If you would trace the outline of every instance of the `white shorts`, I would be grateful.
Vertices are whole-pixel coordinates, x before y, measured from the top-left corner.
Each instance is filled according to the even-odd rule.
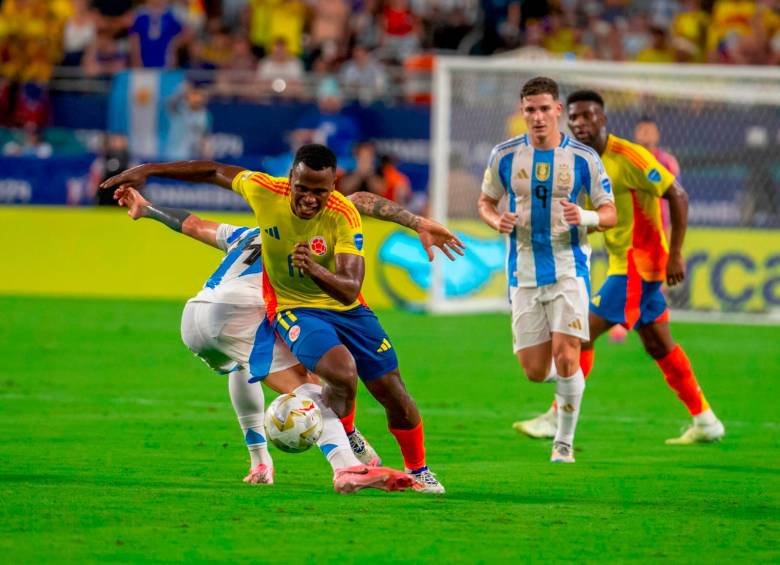
[[[554,284],[531,288],[515,287],[510,289],[512,312],[513,345],[515,352],[551,340],[551,333],[555,332],[579,337],[581,341],[589,341],[588,313],[589,309],[589,293],[584,279],[580,277],[559,280]]]
[[[285,343],[269,332],[260,339],[258,331],[266,315],[264,307],[202,302],[188,302],[184,308],[181,324],[181,334],[184,344],[210,367],[220,373],[227,373],[239,367],[248,369],[254,378],[265,378],[267,374],[287,369],[299,363]],[[271,354],[271,345],[267,342],[260,344],[256,339],[274,340],[269,371],[267,355],[261,356],[257,354],[261,350]]]

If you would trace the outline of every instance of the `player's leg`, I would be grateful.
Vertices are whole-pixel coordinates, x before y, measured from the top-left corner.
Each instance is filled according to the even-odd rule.
[[[725,435],[725,428],[713,412],[700,387],[689,359],[681,346],[675,342],[671,334],[668,319],[668,311],[664,309],[664,313],[654,322],[639,326],[637,330],[646,352],[653,358],[663,373],[667,383],[686,407],[693,418],[693,423],[680,437],[667,440],[667,444],[688,444],[717,441]],[[664,297],[659,292],[660,300]]]
[[[249,374],[236,359],[241,357],[242,348],[238,346],[242,339],[246,342],[244,349],[251,349],[252,341],[231,335],[235,333],[242,335],[247,333],[246,325],[257,327],[262,317],[256,308],[239,308],[235,306],[210,303],[191,302],[186,305],[181,319],[181,336],[184,343],[190,350],[216,372],[228,375],[228,390],[251,460],[250,471],[243,481],[256,484],[273,482],[273,465],[263,434],[264,401],[262,390],[258,384],[248,384]]]
[[[263,379],[263,383],[279,393],[292,393],[300,386],[310,384],[320,387],[322,383],[318,376],[308,371],[303,365],[299,363],[285,343],[275,337],[274,356],[271,373]],[[362,464],[373,466],[381,466],[381,459],[375,450],[358,429],[354,426],[354,404],[353,409],[349,415],[340,419],[339,423],[347,435],[351,449],[355,455]]]
[[[237,417],[251,459],[250,466],[250,471],[243,481],[252,484],[273,484],[273,463],[269,453],[264,430],[264,395],[260,383],[248,383],[251,376],[245,368],[238,368],[228,374],[228,386],[231,402]]]
[[[398,370],[398,362],[395,350],[387,334],[372,311],[366,307],[362,306],[338,316],[337,327],[340,336],[353,355],[357,364],[359,376],[371,394],[385,409],[389,429],[397,441],[403,457],[406,468],[420,485],[420,490],[433,493],[444,493],[444,488],[427,466],[424,440],[423,423],[415,402],[407,390]]]
[[[580,364],[580,355],[581,343],[588,341],[590,333],[588,324],[589,318],[589,298],[586,282],[582,277],[574,279],[564,279],[551,286],[546,292],[545,310],[552,333],[552,352],[557,372],[556,388],[557,418],[557,425],[551,460],[555,462],[573,462],[573,443],[583,394],[585,387],[585,379]]]

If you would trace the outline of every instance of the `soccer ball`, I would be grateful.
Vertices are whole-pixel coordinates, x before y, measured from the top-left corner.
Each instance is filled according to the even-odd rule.
[[[265,415],[265,426],[267,439],[281,450],[290,453],[299,453],[305,451],[317,442],[323,430],[322,414],[313,400],[290,393],[278,396],[269,406]]]

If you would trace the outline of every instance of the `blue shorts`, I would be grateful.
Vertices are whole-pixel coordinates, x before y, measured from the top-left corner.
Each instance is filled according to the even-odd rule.
[[[387,335],[374,314],[368,307],[362,305],[350,310],[341,311],[313,308],[298,308],[279,310],[273,322],[274,329],[290,348],[299,361],[313,373],[322,356],[335,346],[344,345],[352,355],[355,361],[359,377],[365,382],[378,378],[396,369],[398,365],[396,353]]]
[[[639,278],[630,278],[626,275],[610,275],[593,298],[590,307],[590,311],[610,322],[624,325],[627,329],[631,329],[651,324],[657,322],[668,321],[669,314],[666,299],[661,291],[662,281],[646,281]]]

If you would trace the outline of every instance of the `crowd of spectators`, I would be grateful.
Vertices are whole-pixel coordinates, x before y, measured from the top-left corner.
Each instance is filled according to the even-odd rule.
[[[206,102],[212,98],[255,101],[282,99],[317,101],[316,109],[301,118],[291,136],[291,146],[308,141],[326,141],[354,168],[344,180],[345,190],[374,188],[402,200],[408,198],[408,179],[399,174],[391,159],[377,155],[374,145],[360,143],[359,127],[340,111],[345,100],[368,104],[382,99],[424,104],[430,102],[430,74],[435,56],[447,53],[482,56],[511,51],[518,56],[666,63],[776,64],[780,62],[780,0],[136,0],[0,0],[0,126],[13,126],[24,134],[4,151],[10,154],[50,154],[38,131],[49,122],[49,86],[53,76],[84,77],[104,86],[115,72],[128,68],[186,68],[191,86],[167,103],[172,123],[171,145],[184,155],[205,154],[210,123]],[[287,154],[279,160],[280,171],[286,166]]]
[[[0,0],[0,77],[19,84],[48,82],[55,66],[80,67],[87,76],[108,76],[125,67],[178,68],[216,71],[218,93],[248,98],[270,96],[301,98],[313,90],[304,87],[326,76],[338,76],[349,96],[368,102],[382,97],[409,72],[430,69],[430,54],[449,52],[478,55],[514,50],[534,55],[641,62],[699,62],[777,65],[780,60],[780,0],[220,0]]]

